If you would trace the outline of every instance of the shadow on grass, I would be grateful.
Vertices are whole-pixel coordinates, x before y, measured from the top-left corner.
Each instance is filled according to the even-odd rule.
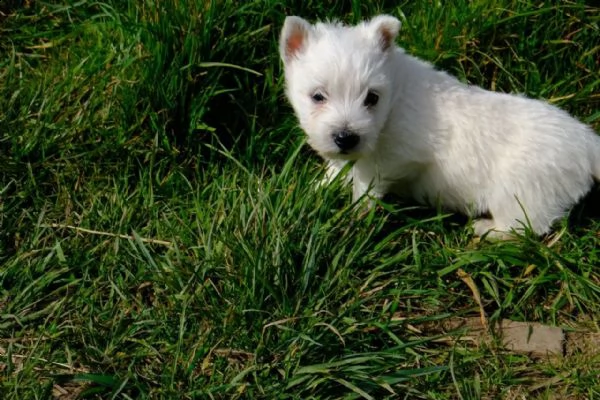
[[[568,227],[574,232],[579,232],[590,229],[593,224],[600,220],[600,183],[597,183],[594,187],[570,212],[568,218]]]
[[[385,211],[384,212],[389,213],[388,224],[390,231],[402,226],[419,229],[440,234],[455,234],[461,231],[469,222],[469,217],[463,214],[446,209],[442,207],[436,207],[421,204],[414,200],[409,198],[401,198],[392,194],[388,194],[383,198]]]

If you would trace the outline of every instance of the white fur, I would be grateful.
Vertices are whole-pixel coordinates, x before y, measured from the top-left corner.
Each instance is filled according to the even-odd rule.
[[[559,218],[591,188],[594,178],[600,179],[600,138],[588,127],[552,105],[520,96],[493,92],[461,83],[453,77],[407,54],[394,44],[401,23],[395,17],[380,16],[352,27],[326,23],[310,24],[299,17],[287,17],[281,34],[280,49],[285,68],[286,92],[310,144],[328,163],[328,178],[334,177],[347,161],[352,161],[353,196],[356,201],[367,192],[376,198],[390,192],[413,197],[420,202],[437,204],[476,217],[489,213],[492,219],[479,219],[474,222],[475,235],[482,235],[491,230],[490,235],[501,238],[512,229],[522,229],[524,223],[540,235],[548,232],[553,222]],[[344,128],[361,137],[358,145],[349,151],[341,152],[332,136]],[[365,97],[370,90],[380,95],[378,103],[371,108],[364,105]],[[325,97],[324,102],[316,102],[311,98],[317,91]]]

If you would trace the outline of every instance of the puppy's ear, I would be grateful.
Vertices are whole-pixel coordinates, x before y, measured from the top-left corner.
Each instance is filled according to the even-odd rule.
[[[401,26],[401,22],[395,17],[387,15],[380,15],[370,20],[369,24],[369,28],[375,32],[376,38],[382,50],[385,51],[393,47]]]
[[[281,33],[279,47],[280,45],[280,55],[284,63],[288,63],[307,47],[309,32],[312,27],[307,21],[299,17],[293,16],[288,16],[285,20]]]

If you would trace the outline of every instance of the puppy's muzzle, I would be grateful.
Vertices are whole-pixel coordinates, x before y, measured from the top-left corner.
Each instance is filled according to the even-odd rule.
[[[333,134],[333,139],[336,145],[344,152],[352,149],[357,146],[360,141],[360,137],[356,134],[348,130],[345,129],[337,133]]]

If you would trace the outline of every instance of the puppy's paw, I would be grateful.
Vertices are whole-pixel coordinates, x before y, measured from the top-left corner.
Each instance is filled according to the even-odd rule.
[[[492,219],[481,218],[474,221],[473,224],[474,234],[479,237],[485,237],[485,239],[494,241],[503,240],[509,240],[514,239],[514,235],[506,230],[499,228],[497,223]]]

